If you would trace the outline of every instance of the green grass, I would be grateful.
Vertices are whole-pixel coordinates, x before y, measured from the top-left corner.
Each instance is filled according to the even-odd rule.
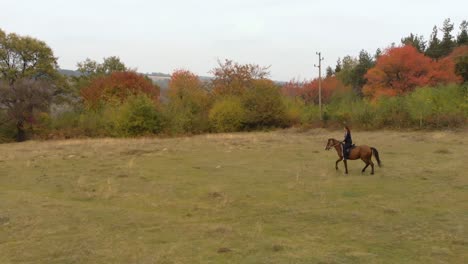
[[[350,175],[344,176],[342,163],[338,172],[333,168],[337,153],[323,151],[328,137],[342,138],[341,131],[312,130],[302,133],[287,130],[277,132],[206,135],[184,138],[160,139],[110,139],[33,142],[0,145],[0,263],[468,263],[468,170],[466,150],[468,141],[467,132],[354,132],[354,142],[374,146],[379,150],[384,167],[376,169],[376,175],[360,174],[363,164],[360,160],[349,162]]]

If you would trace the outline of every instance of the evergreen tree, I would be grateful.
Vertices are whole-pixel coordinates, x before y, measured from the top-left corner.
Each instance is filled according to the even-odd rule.
[[[452,31],[454,30],[454,24],[449,22],[451,22],[449,17],[444,22],[441,30],[443,33],[443,37],[441,42],[440,43],[440,49],[441,49],[440,53],[442,57],[447,55],[451,53],[456,44],[452,35]]]
[[[423,38],[423,36],[414,35],[412,32],[409,36],[401,39],[402,44],[407,45],[411,45],[416,48],[419,52],[424,53],[426,47],[426,43]]]
[[[463,20],[460,25],[460,32],[457,37],[457,45],[459,46],[464,45],[468,45],[468,32],[467,34],[468,22],[465,20]]]
[[[437,36],[438,32],[437,26],[435,26],[433,27],[433,31],[431,34],[428,46],[425,53],[428,56],[434,59],[440,58],[442,56],[441,53],[441,43]]]
[[[335,73],[339,73],[342,69],[341,59],[339,58],[338,57],[337,63],[335,69]]]
[[[334,74],[333,70],[329,65],[326,69],[326,75],[327,79],[328,77],[332,77]]]
[[[377,60],[380,56],[382,53],[381,49],[379,48],[378,48],[375,53],[374,58],[374,60]]]
[[[361,50],[359,54],[358,63],[354,69],[352,71],[352,77],[351,75],[352,82],[351,84],[353,89],[358,95],[362,96],[362,89],[363,87],[367,82],[365,75],[369,69],[373,67],[375,63],[372,57],[369,53],[364,50]]]

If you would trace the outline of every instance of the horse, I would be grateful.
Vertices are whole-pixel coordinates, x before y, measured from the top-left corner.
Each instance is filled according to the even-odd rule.
[[[370,164],[372,169],[371,174],[374,175],[374,164],[371,159],[373,154],[377,161],[379,167],[381,167],[381,161],[379,157],[379,154],[376,148],[370,147],[366,145],[364,145],[353,147],[350,151],[348,160],[354,160],[361,159],[366,165],[362,170],[362,174]],[[336,150],[339,158],[336,162],[335,167],[338,171],[338,164],[342,159],[344,163],[345,169],[345,173],[348,174],[347,160],[343,160],[343,146],[342,142],[336,139],[330,138],[327,143],[325,150],[329,150],[334,147]]]

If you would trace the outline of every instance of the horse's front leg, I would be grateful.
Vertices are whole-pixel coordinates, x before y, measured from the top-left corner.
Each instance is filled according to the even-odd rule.
[[[336,162],[336,166],[335,167],[337,171],[338,169],[338,163],[344,158],[340,157]]]
[[[345,174],[348,174],[347,161],[348,160],[343,160],[345,168]]]

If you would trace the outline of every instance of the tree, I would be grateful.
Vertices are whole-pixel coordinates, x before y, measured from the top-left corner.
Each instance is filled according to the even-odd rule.
[[[463,20],[460,25],[460,31],[457,37],[457,45],[460,46],[464,45],[468,45],[468,31],[467,33],[468,27],[468,22],[465,20]]]
[[[374,61],[372,56],[367,52],[365,50],[361,50],[358,59],[352,58],[351,56],[347,56],[343,58],[343,67],[341,71],[337,75],[344,85],[351,87],[356,94],[362,96],[362,88],[366,82],[365,75],[368,70],[374,65]]]
[[[362,96],[362,90],[363,86],[367,83],[365,76],[368,70],[374,66],[374,60],[373,60],[371,55],[364,50],[361,50],[360,54],[359,55],[358,63],[354,69],[353,68],[351,77],[352,83],[349,85],[351,85],[355,93],[361,96]]]
[[[434,61],[420,53],[412,46],[389,48],[377,61],[376,66],[369,70],[365,76],[368,81],[363,90],[364,94],[372,98],[377,98],[383,95],[389,95],[391,96],[405,94],[412,91],[417,87],[427,86],[434,86],[439,84],[454,83],[460,82],[460,78],[455,73],[455,64],[450,59],[445,59],[438,61]]]
[[[245,125],[250,128],[261,127],[267,127],[284,126],[286,114],[286,109],[281,96],[280,89],[275,85],[273,81],[265,79],[260,79],[258,80],[254,80],[251,88],[245,91],[245,93],[241,98],[243,106],[245,110]]]
[[[48,111],[53,95],[51,87],[51,83],[46,80],[41,80],[27,79],[23,78],[15,81],[12,85],[7,80],[0,81],[0,99],[1,97],[0,110],[5,110],[10,121],[15,123],[17,130],[16,140],[20,142],[26,140],[25,125],[28,124],[32,125],[35,121],[35,117],[38,112]]]
[[[334,71],[333,70],[329,65],[326,69],[326,77],[331,77],[334,75]]]
[[[91,108],[98,108],[103,103],[115,103],[119,104],[124,102],[129,96],[133,95],[144,94],[154,101],[156,102],[159,97],[159,87],[155,85],[149,80],[148,80],[143,76],[134,72],[114,72],[109,75],[94,78],[89,85],[81,89],[81,94],[87,106]]]
[[[441,57],[442,55],[442,51],[441,53],[442,48],[441,47],[441,43],[437,36],[438,32],[437,26],[435,26],[434,25],[432,34],[431,34],[427,49],[426,50],[425,54],[430,57],[434,59],[437,59]]]
[[[413,35],[413,33],[412,32],[409,36],[401,39],[401,43],[405,45],[410,45],[416,48],[419,52],[424,53],[426,48],[426,43],[424,40],[423,36]]]
[[[12,84],[16,81],[23,78],[44,79],[55,79],[57,76],[57,63],[52,51],[45,42],[36,39],[28,36],[20,36],[14,33],[7,34],[0,29],[0,79],[5,80],[10,84]]]
[[[341,69],[340,71],[336,73],[336,75],[341,81],[342,82],[347,85],[351,85],[353,82],[353,71],[356,66],[359,62],[354,58],[348,55],[342,59],[342,64]]]
[[[335,73],[339,73],[341,70],[342,69],[341,60],[342,59],[338,58],[337,63],[335,69]]]
[[[88,58],[84,61],[77,64],[78,70],[80,72],[85,76],[107,75],[116,72],[121,72],[129,70],[125,65],[120,59],[120,58],[116,56],[112,56],[103,59],[103,63],[98,63],[95,61]]]
[[[443,35],[443,36],[442,40],[440,44],[441,52],[441,57],[448,56],[446,55],[450,54],[454,47],[455,47],[456,43],[453,39],[452,32],[454,28],[454,24],[450,23],[450,19],[448,18],[444,21],[442,29]]]
[[[305,103],[316,104],[318,103],[318,95],[319,91],[318,83],[318,79],[315,79],[311,81],[304,81],[300,82],[295,80],[290,81],[282,87],[282,91],[283,95],[290,97],[298,97],[302,99]],[[339,78],[335,76],[331,76],[326,78],[322,80],[322,101],[325,103],[329,102],[333,94],[337,92],[348,91],[350,90],[349,86],[344,85]]]
[[[468,45],[464,45],[456,48],[453,51],[448,57],[450,59],[455,63],[455,70],[456,74],[463,78],[463,82],[468,82]]]
[[[168,89],[169,101],[167,107],[169,113],[168,116],[172,132],[179,133],[189,132],[194,133],[199,133],[205,131],[208,127],[208,123],[209,99],[208,94],[198,76],[186,70],[177,70],[172,75],[169,84],[169,91]]]
[[[375,61],[381,56],[382,52],[383,51],[379,48],[378,47],[375,53],[373,59],[374,57],[374,61]]]
[[[82,75],[72,77],[74,91],[75,95],[79,95],[82,88],[89,86],[93,79],[114,73],[115,72],[124,72],[129,70],[125,65],[120,59],[121,58],[114,56],[104,58],[102,64],[88,58],[81,62],[77,63],[77,69]]]
[[[213,83],[215,93],[221,95],[239,95],[243,94],[246,90],[252,87],[255,80],[259,80],[264,79],[269,75],[268,67],[264,67],[254,64],[246,64],[242,65],[232,61],[233,60],[225,60],[224,62],[218,61],[218,67],[213,69],[211,72],[214,76]]]
[[[36,39],[28,36],[20,36],[14,33],[7,34],[0,29],[0,80],[1,84],[0,105],[0,111],[5,111],[12,122],[16,123],[17,131],[17,140],[24,140],[26,136],[24,127],[27,123],[32,124],[34,121],[34,114],[38,111],[46,111],[53,96],[59,94],[62,88],[57,84],[60,84],[60,76],[57,71],[57,63],[52,51],[45,42]]]

